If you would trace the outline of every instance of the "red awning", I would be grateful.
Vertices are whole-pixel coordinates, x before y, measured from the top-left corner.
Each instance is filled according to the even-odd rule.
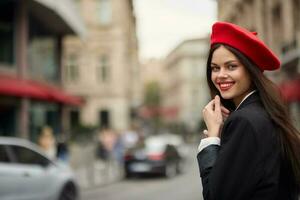
[[[288,102],[296,102],[300,101],[300,78],[297,79],[291,80],[289,80],[284,82],[279,85],[279,87],[283,96],[284,99]]]
[[[42,83],[38,83],[33,81],[28,81],[37,88],[38,88],[42,91],[44,91],[47,93],[48,97],[48,101],[58,102],[60,103],[73,105],[78,106],[83,104],[83,100],[79,97],[73,96],[68,94],[62,90],[56,87],[48,85]]]
[[[70,95],[66,93],[62,90],[58,88],[35,81],[30,80],[26,80],[15,77],[0,75],[0,95],[4,95],[20,97],[24,97],[41,100],[46,101],[50,101],[60,103],[73,105],[78,106],[82,104],[83,102],[81,98]]]

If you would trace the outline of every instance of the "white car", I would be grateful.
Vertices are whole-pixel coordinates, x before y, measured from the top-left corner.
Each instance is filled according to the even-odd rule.
[[[9,137],[0,137],[0,199],[3,200],[77,200],[79,196],[79,192],[78,187],[71,169],[64,164],[48,159],[41,151],[38,146],[24,139]]]

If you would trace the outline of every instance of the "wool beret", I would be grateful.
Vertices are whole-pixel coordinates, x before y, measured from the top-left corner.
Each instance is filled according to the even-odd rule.
[[[225,22],[215,22],[212,27],[211,40],[210,44],[212,46],[217,43],[225,44],[230,46],[238,50],[248,57],[251,61],[255,63],[262,71],[267,70],[277,70],[280,66],[280,61],[276,55],[271,51],[271,49],[266,46],[263,41],[258,38],[256,32],[251,32],[241,27],[231,23]]]

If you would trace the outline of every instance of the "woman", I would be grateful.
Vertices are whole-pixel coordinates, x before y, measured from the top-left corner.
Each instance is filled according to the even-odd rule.
[[[280,66],[280,62],[273,52],[253,33],[233,24],[224,22],[217,22],[212,26],[211,47],[207,63],[207,79],[213,100],[203,109],[203,115],[207,128],[205,132],[207,137],[201,140],[197,157],[203,186],[203,195],[205,200],[296,200],[299,194],[300,166],[300,144],[299,133],[293,126],[276,87],[263,73],[264,70],[277,70]]]
[[[44,126],[46,127],[43,127],[40,135],[38,141],[38,143],[41,148],[47,156],[51,159],[55,160],[56,158],[56,143],[52,128],[48,126]]]

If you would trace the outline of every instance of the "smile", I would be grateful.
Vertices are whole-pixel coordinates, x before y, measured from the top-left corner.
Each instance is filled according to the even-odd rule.
[[[234,82],[226,82],[222,83],[218,83],[219,86],[221,91],[226,91],[230,89],[234,84]]]

